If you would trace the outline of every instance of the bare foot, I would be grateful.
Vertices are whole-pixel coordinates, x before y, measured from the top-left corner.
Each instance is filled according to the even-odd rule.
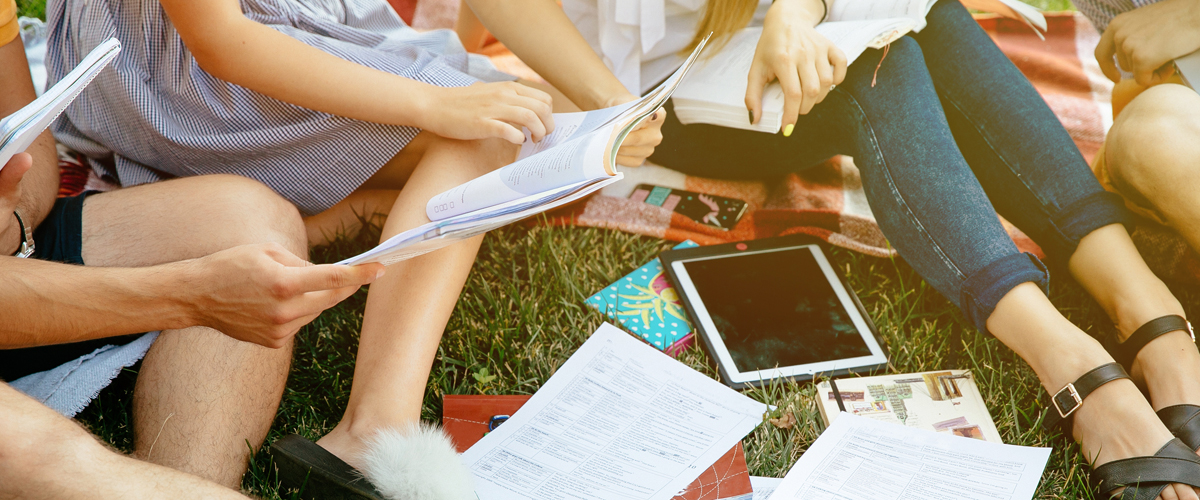
[[[359,458],[365,450],[364,438],[356,436],[348,430],[343,421],[329,433],[317,440],[317,444],[358,470],[362,468]]]

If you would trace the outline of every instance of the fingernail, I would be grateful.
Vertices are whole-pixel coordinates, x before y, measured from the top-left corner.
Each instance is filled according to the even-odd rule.
[[[748,110],[748,115],[749,121],[752,125],[754,122],[754,114],[752,110]]]
[[[793,124],[789,124],[785,126],[783,130],[783,134],[785,137],[789,137],[792,133],[794,129],[794,125]]]
[[[385,275],[385,271],[386,273],[385,269],[380,269],[382,270],[378,271],[375,278],[378,279]]]

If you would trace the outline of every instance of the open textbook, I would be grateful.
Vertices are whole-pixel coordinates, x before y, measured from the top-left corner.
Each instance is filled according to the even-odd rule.
[[[757,124],[750,123],[745,102],[747,79],[762,28],[750,27],[733,34],[718,53],[701,59],[675,92],[673,98],[674,112],[682,124],[704,123],[777,134],[783,124],[784,93],[779,83],[771,83],[764,90],[761,116]],[[816,31],[827,38],[844,53],[849,66],[868,48],[882,48],[910,32],[917,32],[926,26],[926,15],[937,0],[834,0],[829,3],[827,19],[815,27]],[[1037,9],[1015,0],[964,0],[968,7],[997,13],[1022,20],[1039,34],[1046,30],[1046,20]]]
[[[16,112],[0,120],[0,169],[2,169],[14,155],[25,151],[48,126],[115,57],[121,51],[121,45],[114,37],[101,43],[86,56],[79,65],[70,72],[61,80],[35,100]]]
[[[660,108],[674,91],[708,42],[705,37],[675,73],[641,99],[619,106],[587,112],[554,114],[555,130],[536,143],[527,138],[514,162],[453,188],[430,199],[425,210],[431,222],[403,232],[360,255],[338,262],[349,266],[377,261],[386,265],[412,258],[580,199],[624,177],[616,169],[616,155],[625,137],[645,118]]]
[[[1006,445],[957,437],[868,419],[848,414],[838,418],[803,454],[770,496],[768,500],[848,500],[853,499],[890,500],[1030,500],[1034,495],[1052,449]]]
[[[850,377],[823,382],[817,385],[818,408],[826,425],[830,425],[840,416],[846,414],[923,429],[998,443],[1003,443],[970,371],[963,370],[947,370],[916,373],[854,378]]]
[[[605,322],[514,415],[463,453],[462,458],[476,477],[476,494],[480,500],[540,500],[549,499],[604,500],[619,499],[670,500],[759,425],[768,406],[755,401],[674,360]]]

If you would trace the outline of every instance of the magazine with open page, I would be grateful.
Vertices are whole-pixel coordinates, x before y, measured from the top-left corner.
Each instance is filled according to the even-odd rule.
[[[586,112],[554,114],[556,129],[537,144],[527,139],[514,162],[433,197],[427,204],[427,214],[431,222],[398,234],[365,253],[339,262],[350,265],[377,262],[387,265],[414,257],[581,199],[623,178],[616,165],[617,152],[626,136],[647,117],[661,107],[678,85],[707,43],[707,37],[695,49],[680,68],[655,89],[639,100],[619,106]]]
[[[40,97],[16,112],[0,120],[0,169],[2,169],[14,155],[25,151],[48,126],[116,56],[121,50],[120,42],[113,37],[101,43],[86,56],[79,65]]]

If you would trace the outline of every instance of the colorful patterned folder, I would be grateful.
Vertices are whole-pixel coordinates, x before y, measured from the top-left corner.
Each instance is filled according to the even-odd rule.
[[[647,343],[673,356],[687,348],[693,341],[692,328],[677,294],[668,279],[658,258],[651,261],[587,299],[586,303],[620,323],[622,327]],[[699,245],[689,240],[676,245],[674,249],[695,247]]]

